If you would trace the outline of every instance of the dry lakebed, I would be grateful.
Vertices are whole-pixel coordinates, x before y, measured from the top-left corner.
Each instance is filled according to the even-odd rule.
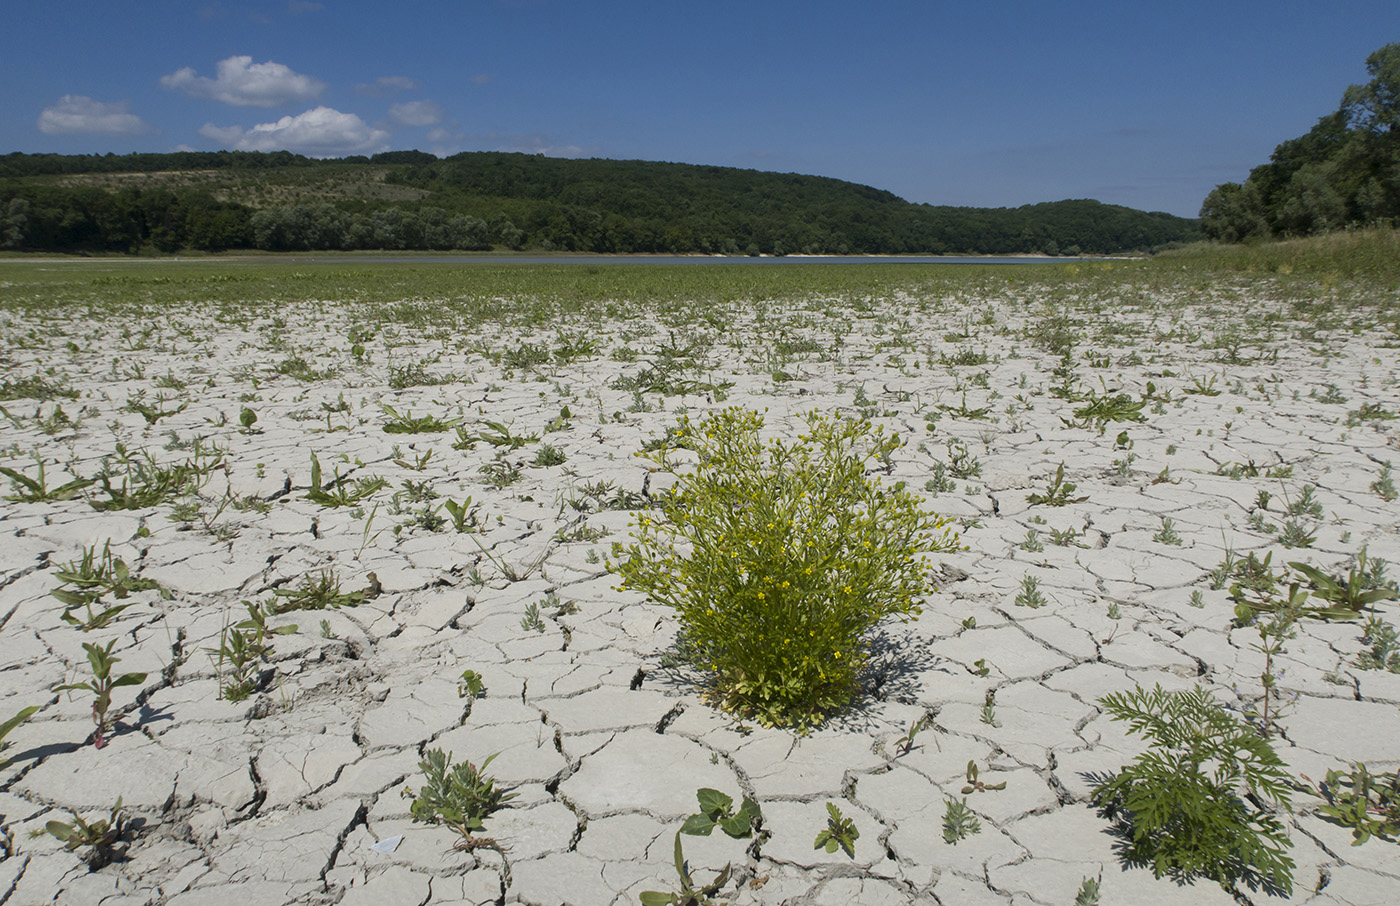
[[[673,847],[703,788],[755,801],[763,816],[750,836],[680,836],[697,888],[731,865],[715,900],[742,904],[944,904],[948,906],[1069,906],[1097,885],[1105,904],[1317,903],[1379,906],[1400,902],[1400,845],[1378,834],[1360,845],[1305,787],[1362,763],[1379,779],[1400,769],[1400,648],[1395,643],[1400,517],[1390,463],[1400,459],[1400,345],[1393,298],[1354,303],[1345,283],[1297,292],[1267,276],[1134,283],[1089,265],[842,290],[560,302],[542,294],[297,297],[229,302],[143,277],[96,280],[80,299],[5,303],[0,549],[0,719],[38,708],[7,733],[0,787],[0,904],[202,905],[634,904],[645,891],[680,892]],[[854,704],[804,736],[716,710],[698,672],[676,657],[676,613],[619,586],[607,560],[677,477],[640,453],[665,444],[681,413],[696,419],[727,405],[762,410],[771,436],[795,438],[808,411],[869,418],[905,441],[872,475],[924,496],[928,509],[955,520],[964,550],[930,555],[934,584],[917,619],[881,624]],[[1091,790],[1149,748],[1100,698],[1158,684],[1170,692],[1203,686],[1237,719],[1262,729],[1298,786],[1281,818],[1294,864],[1291,895],[1155,874],[1125,858],[1122,828],[1093,804]],[[475,763],[513,796],[487,816],[471,848],[451,828],[412,820],[427,751]],[[1293,562],[1383,593],[1359,619],[1298,618],[1275,646],[1235,612],[1254,586],[1324,594]],[[119,797],[120,839],[70,846],[48,826],[109,820]],[[858,833],[849,849],[813,846],[831,803]],[[107,665],[110,728],[97,738],[93,691],[96,659]],[[950,803],[966,803],[960,833],[947,833]]]

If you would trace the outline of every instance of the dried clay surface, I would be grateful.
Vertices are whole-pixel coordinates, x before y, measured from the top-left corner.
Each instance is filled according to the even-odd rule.
[[[335,301],[135,307],[118,317],[78,305],[4,310],[6,386],[3,466],[55,488],[77,478],[108,477],[61,499],[0,504],[0,719],[35,704],[40,710],[10,733],[0,788],[0,904],[37,904],[622,904],[677,887],[673,840],[704,786],[757,801],[764,817],[756,838],[682,837],[699,881],[731,863],[733,875],[716,897],[738,904],[1072,904],[1085,878],[1098,880],[1106,903],[1198,905],[1236,901],[1209,879],[1179,884],[1121,860],[1121,841],[1088,792],[1145,750],[1098,702],[1112,691],[1203,684],[1232,711],[1259,721],[1264,664],[1255,627],[1237,627],[1229,588],[1211,570],[1250,554],[1344,573],[1363,549],[1371,561],[1400,562],[1400,509],[1382,483],[1400,452],[1397,335],[1371,310],[1277,298],[1267,282],[1093,295],[1005,282],[997,290],[662,305],[627,299],[541,315],[528,300],[504,298],[470,314],[421,298],[386,307]],[[870,416],[906,441],[875,477],[926,494],[930,509],[959,521],[964,551],[935,555],[937,583],[917,620],[881,625],[856,703],[805,737],[743,721],[710,706],[699,674],[674,659],[675,613],[618,587],[605,562],[633,519],[676,479],[637,454],[677,422],[730,404],[763,410],[772,435],[795,437],[808,410]],[[1366,763],[1374,773],[1400,768],[1400,674],[1362,667],[1361,622],[1305,619],[1274,660],[1273,743],[1295,777]],[[1400,903],[1400,846],[1378,837],[1358,847],[1300,791],[1286,820],[1296,864],[1292,897],[1252,899],[1338,905]],[[475,762],[517,795],[484,821],[495,846],[455,851],[452,831],[411,821],[427,749]],[[59,571],[105,549],[145,586],[100,597],[92,610],[130,604],[90,631],[65,620]],[[129,825],[110,862],[95,869],[42,830],[48,821],[104,817],[120,796]],[[231,666],[215,654],[249,610],[268,601],[271,655],[254,665],[244,700],[223,696]],[[84,643],[113,644],[114,672],[146,675],[113,691],[107,744],[93,746],[92,693],[57,687],[92,679]],[[960,799],[970,760],[992,788],[965,797],[982,830],[952,845],[942,835],[947,799]],[[860,830],[853,855],[813,848],[831,801]],[[182,463],[193,471],[148,505],[97,507]],[[1124,394],[1142,420],[1097,421],[1086,405]],[[1063,463],[1064,505],[1035,504]],[[930,722],[906,752],[896,741],[923,716]],[[479,673],[482,694],[463,697],[462,671]],[[323,499],[309,499],[314,455]],[[429,416],[445,431],[407,430]]]

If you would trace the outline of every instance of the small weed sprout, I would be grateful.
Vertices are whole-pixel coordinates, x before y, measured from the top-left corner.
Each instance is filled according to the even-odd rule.
[[[480,698],[485,695],[486,689],[482,675],[477,671],[469,669],[463,672],[459,678],[458,685],[458,697],[473,699]]]
[[[914,614],[931,578],[923,553],[958,549],[948,522],[921,509],[918,499],[901,488],[887,489],[866,477],[866,464],[899,446],[899,441],[865,421],[811,415],[795,443],[759,440],[760,414],[730,407],[695,426],[683,416],[678,434],[699,456],[696,468],[681,475],[673,491],[658,498],[662,517],[639,516],[632,545],[615,545],[611,569],[621,576],[623,587],[640,590],[678,611],[690,660],[710,674],[716,702],[733,713],[771,725],[808,730],[850,702],[867,655],[866,634],[885,618]],[[666,450],[652,457],[667,466]]]
[[[965,798],[958,800],[949,797],[945,798],[945,811],[942,834],[946,844],[955,845],[971,835],[979,833],[981,829],[980,821],[968,806]]]
[[[917,735],[930,724],[931,718],[929,714],[925,714],[912,722],[907,732],[894,740],[901,756],[907,754],[912,750]]]
[[[1035,576],[1026,574],[1021,581],[1021,590],[1014,599],[1015,605],[1033,608],[1039,608],[1048,603],[1044,595],[1040,590],[1038,580]]]
[[[125,822],[122,809],[123,799],[119,797],[106,818],[89,822],[74,811],[72,822],[49,820],[43,829],[35,829],[30,836],[38,836],[46,833],[63,842],[65,851],[74,852],[83,847],[89,847],[89,851],[84,858],[91,870],[97,870],[106,864],[113,856],[112,846],[120,840],[125,830]]]
[[[1182,537],[1176,530],[1174,520],[1164,515],[1161,519],[1160,528],[1153,536],[1153,541],[1173,546],[1181,546],[1184,542]]]
[[[55,488],[47,487],[44,459],[35,456],[38,469],[37,478],[32,478],[16,470],[0,466],[0,472],[10,479],[13,493],[4,499],[20,502],[51,502],[69,500],[77,496],[82,490],[95,483],[95,479],[77,478]]]
[[[962,788],[961,792],[964,796],[978,792],[998,791],[1006,789],[1007,781],[995,784],[988,784],[979,779],[979,770],[975,762],[970,760],[966,769],[966,775],[967,785]]]
[[[458,850],[470,851],[480,847],[500,849],[491,839],[477,836],[488,816],[518,794],[496,787],[494,779],[483,772],[497,755],[488,756],[479,768],[469,762],[452,765],[452,753],[444,753],[440,748],[426,751],[419,766],[425,777],[425,783],[416,794],[407,787],[402,794],[412,800],[410,812],[414,821],[447,826],[462,838],[453,847]]]
[[[1027,496],[1028,503],[1033,506],[1038,505],[1063,506],[1088,500],[1086,496],[1071,497],[1076,488],[1074,483],[1065,481],[1065,468],[1063,462],[1058,467],[1055,475],[1044,492],[1033,492]]]
[[[121,659],[111,654],[116,640],[111,640],[103,648],[91,643],[83,643],[93,675],[92,681],[66,684],[57,687],[57,691],[80,690],[92,692],[94,696],[92,715],[96,728],[92,736],[94,747],[99,749],[105,747],[111,724],[108,714],[112,701],[112,691],[123,686],[141,685],[146,679],[146,673],[127,673],[115,677],[111,675],[112,667]]]
[[[1370,490],[1386,502],[1394,501],[1397,496],[1397,491],[1393,480],[1391,463],[1387,461],[1382,467],[1379,477],[1369,485]]]
[[[1073,906],[1099,906],[1101,895],[1099,881],[1093,878],[1085,877],[1082,881],[1074,902]]]
[[[715,894],[729,881],[731,870],[728,864],[717,875],[711,883],[697,887],[683,854],[680,832],[676,833],[674,847],[674,863],[680,883],[680,891],[671,894],[655,891],[644,891],[639,894],[639,900],[642,906],[713,906],[714,900],[710,898]]]
[[[526,608],[525,614],[520,623],[522,629],[541,633],[545,631],[545,624],[540,614],[538,602],[531,602]]]
[[[855,857],[855,843],[860,834],[852,819],[844,816],[838,806],[831,802],[827,802],[828,819],[826,825],[815,837],[813,849],[822,849],[829,854],[835,853],[839,847],[851,858]]]
[[[688,817],[680,832],[689,835],[709,836],[717,825],[729,836],[738,839],[750,837],[755,826],[762,818],[760,807],[752,798],[745,796],[739,809],[734,811],[732,797],[711,788],[702,788],[696,791],[700,811]]]
[[[40,710],[40,706],[30,706],[22,709],[9,719],[0,724],[0,753],[10,745],[4,740],[6,736],[35,713]],[[10,762],[0,754],[0,767],[4,767]]]
[[[1317,812],[1330,822],[1353,829],[1353,846],[1360,846],[1373,836],[1394,842],[1400,834],[1400,772],[1388,775],[1372,776],[1364,764],[1357,764],[1348,772],[1329,770],[1323,783],[1318,785],[1314,794],[1323,799],[1325,803],[1317,807]],[[1312,782],[1303,775],[1303,780]]]

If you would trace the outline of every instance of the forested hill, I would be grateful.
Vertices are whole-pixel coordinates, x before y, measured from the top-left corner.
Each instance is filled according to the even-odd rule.
[[[0,248],[78,252],[109,251],[387,249],[553,249],[570,251],[761,254],[1090,254],[1147,250],[1200,237],[1198,221],[1082,200],[993,209],[912,204],[886,191],[829,178],[677,163],[553,158],[512,153],[472,152],[441,159],[415,150],[323,161],[283,152],[202,152],[81,156],[12,154],[0,156]]]

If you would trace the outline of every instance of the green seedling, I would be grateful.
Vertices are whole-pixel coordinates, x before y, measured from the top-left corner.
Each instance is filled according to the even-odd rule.
[[[700,811],[688,817],[680,831],[685,834],[708,836],[717,825],[730,837],[738,839],[749,837],[762,817],[758,804],[749,797],[745,796],[738,811],[733,810],[733,798],[719,791],[708,788],[702,788],[696,791]]]
[[[1357,565],[1350,570],[1346,577],[1334,577],[1310,565],[1299,562],[1290,562],[1289,566],[1306,578],[1312,588],[1311,596],[1325,601],[1334,606],[1327,608],[1313,608],[1310,614],[1326,619],[1351,619],[1382,600],[1391,600],[1397,598],[1397,591],[1393,584],[1376,586],[1368,582],[1367,555],[1364,549],[1357,555]]]
[[[1074,483],[1065,481],[1064,477],[1065,471],[1064,463],[1061,462],[1054,477],[1047,487],[1044,493],[1034,492],[1026,496],[1030,505],[1062,506],[1087,500],[1087,496],[1071,497],[1076,487]]]
[[[521,628],[527,631],[544,632],[546,628],[539,611],[539,605],[535,602],[531,602],[526,608],[525,615],[521,621]]]
[[[397,434],[439,433],[446,431],[460,424],[464,420],[460,417],[443,421],[434,416],[414,416],[410,413],[400,413],[387,404],[382,404],[381,408],[391,419],[383,428],[384,433]]]
[[[962,620],[960,624],[963,629],[974,629],[977,625],[977,621],[975,615],[970,615]]]
[[[493,812],[518,795],[497,787],[494,780],[484,772],[496,755],[487,756],[479,768],[468,761],[453,766],[451,753],[444,753],[440,748],[426,751],[419,765],[426,782],[416,794],[407,787],[402,794],[412,800],[410,811],[413,821],[446,826],[456,832],[460,838],[454,845],[456,850],[469,851],[483,847],[501,849],[491,838],[476,836],[484,828],[484,820]]]
[[[37,478],[32,478],[18,471],[5,467],[0,467],[0,472],[11,480],[12,491],[16,492],[4,499],[20,502],[53,502],[73,499],[84,489],[95,483],[95,479],[77,478],[53,489],[47,486],[44,460],[36,455],[38,470]]]
[[[467,496],[460,504],[449,499],[443,503],[443,507],[448,513],[451,518],[451,522],[456,532],[460,533],[473,530],[480,527],[480,523],[476,514],[477,507],[473,507],[471,496]]]
[[[539,440],[538,435],[512,435],[510,427],[498,421],[483,421],[484,429],[475,434],[471,434],[461,427],[457,428],[458,441],[453,444],[454,449],[472,449],[477,442],[485,442],[495,447],[504,447],[506,451],[514,450]]]
[[[1183,392],[1194,395],[1211,396],[1210,397],[1221,395],[1221,391],[1214,388],[1218,377],[1215,375],[1211,375],[1208,381],[1204,382],[1199,378],[1192,378],[1192,385],[1187,387],[1183,388]]]
[[[429,448],[427,451],[420,455],[415,456],[411,461],[398,456],[397,446],[395,450],[396,457],[393,462],[403,468],[421,472],[425,469],[432,457],[433,453],[433,448]]]
[[[479,472],[487,476],[486,481],[487,485],[498,491],[520,480],[522,474],[520,466],[502,459],[496,459],[480,467]]]
[[[250,407],[241,407],[239,419],[242,431],[245,435],[262,434],[261,430],[253,427],[258,420],[258,416]]]
[[[534,466],[547,467],[561,465],[567,461],[566,455],[556,447],[547,443],[541,445],[533,462]]]
[[[653,891],[644,891],[639,894],[639,900],[642,906],[714,906],[713,896],[727,883],[731,874],[731,869],[728,864],[719,872],[711,883],[697,887],[683,854],[680,832],[675,835],[674,852],[674,862],[680,882],[680,890],[673,893]]]
[[[1038,608],[1048,603],[1044,595],[1040,590],[1038,580],[1035,576],[1027,574],[1021,581],[1021,591],[1014,597],[1014,603],[1019,606]]]
[[[112,856],[112,846],[121,839],[125,829],[125,823],[122,811],[123,799],[119,797],[106,818],[89,822],[75,812],[71,813],[74,819],[71,823],[55,820],[48,821],[43,829],[35,829],[30,835],[35,836],[47,833],[62,842],[66,851],[74,852],[83,847],[90,847],[85,859],[93,871],[106,864]]]
[[[997,724],[995,713],[995,690],[988,689],[984,696],[984,704],[979,714],[979,718],[982,723],[993,726]]]
[[[476,699],[484,696],[486,691],[484,679],[480,673],[474,670],[468,669],[460,675],[458,683],[458,693],[460,698]]]
[[[1352,846],[1360,846],[1373,836],[1393,842],[1400,836],[1400,771],[1379,776],[1371,775],[1364,764],[1355,764],[1350,772],[1329,770],[1323,783],[1309,791],[1322,798],[1325,804],[1317,807],[1317,812],[1330,822],[1352,829]],[[1304,775],[1302,779],[1311,785],[1311,780]]]
[[[100,749],[107,745],[107,734],[111,726],[107,713],[111,706],[113,690],[125,686],[139,685],[145,681],[147,675],[143,673],[128,673],[115,677],[111,675],[112,667],[121,659],[111,654],[116,640],[111,640],[102,649],[91,643],[83,643],[93,674],[93,680],[89,682],[73,683],[59,686],[57,691],[80,690],[91,692],[95,695],[92,710],[93,718],[96,728],[92,736],[94,747]]]
[[[1160,529],[1153,536],[1153,541],[1174,546],[1180,546],[1184,543],[1184,539],[1176,530],[1175,521],[1164,515],[1161,519]]]
[[[1400,673],[1400,637],[1395,628],[1377,615],[1371,615],[1363,626],[1362,642],[1368,645],[1369,649],[1360,653],[1354,663],[1360,669],[1386,670],[1393,673]]]
[[[63,619],[70,624],[83,626],[87,630],[103,627],[130,604],[119,605],[95,614],[91,605],[104,595],[110,593],[118,599],[126,598],[132,591],[157,590],[164,599],[170,599],[171,593],[153,580],[133,577],[124,561],[110,554],[110,539],[105,545],[100,560],[94,547],[84,547],[81,560],[69,563],[55,572],[55,576],[62,583],[76,586],[76,590],[60,588],[51,590],[50,594],[67,607]],[[78,607],[86,607],[88,612],[86,622],[72,616],[71,610]]]
[[[986,662],[985,658],[980,658],[975,660],[972,667],[966,669],[975,676],[984,677],[989,675],[991,667]]]
[[[258,687],[258,665],[269,657],[273,649],[267,636],[294,634],[298,628],[294,625],[268,627],[266,620],[271,613],[267,604],[244,601],[249,617],[236,624],[224,626],[221,632],[219,649],[207,649],[215,663],[215,669],[219,675],[220,697],[235,703],[244,700]],[[230,672],[225,674],[225,664]]]
[[[907,754],[912,750],[917,735],[931,723],[930,715],[926,714],[911,723],[907,732],[893,741],[898,749],[901,756]]]
[[[1228,891],[1243,883],[1250,888],[1291,894],[1293,867],[1285,825],[1275,810],[1289,808],[1291,779],[1282,760],[1256,730],[1220,707],[1203,687],[1168,693],[1159,685],[1154,689],[1115,693],[1099,700],[1111,719],[1128,721],[1130,733],[1147,736],[1151,747],[1112,778],[1093,787],[1092,799],[1109,818],[1117,820],[1128,841],[1123,855],[1131,863],[1150,866],[1157,877],[1170,876],[1185,883],[1198,876],[1212,879]]]
[[[967,805],[966,799],[956,800],[948,796],[945,800],[945,811],[942,834],[945,841],[951,845],[955,845],[971,835],[980,833],[981,827],[979,819]]]
[[[1101,893],[1099,883],[1097,879],[1085,877],[1082,881],[1074,902],[1073,906],[1099,906]]]
[[[0,724],[0,754],[10,745],[5,739],[8,734],[39,710],[40,706],[31,706],[22,709],[9,719]],[[9,760],[0,755],[0,769],[8,765]]]
[[[187,400],[175,409],[166,409],[160,408],[162,404],[171,401],[166,397],[158,397],[154,405],[144,401],[144,391],[140,391],[134,396],[129,398],[123,408],[127,411],[141,414],[145,420],[148,426],[154,425],[162,418],[171,416],[183,412],[189,405]]]
[[[816,836],[813,849],[823,849],[828,853],[835,853],[839,847],[849,857],[854,858],[855,843],[860,834],[852,819],[844,816],[839,808],[833,802],[827,802],[826,806],[828,813],[827,825]]]
[[[1146,421],[1146,416],[1142,415],[1142,410],[1150,400],[1146,397],[1135,402],[1127,393],[1115,395],[1091,396],[1086,404],[1074,411],[1075,421],[1062,419],[1063,423],[1070,427],[1087,427],[1091,425],[1102,435],[1108,422],[1139,422]]]
[[[1383,465],[1378,479],[1369,485],[1370,490],[1387,502],[1395,501],[1397,494],[1397,490],[1392,475],[1392,464],[1388,461]]]
[[[309,610],[334,609],[346,606],[356,606],[378,596],[381,589],[376,574],[372,572],[366,575],[370,585],[360,591],[342,592],[339,579],[333,570],[321,570],[320,577],[314,580],[309,573],[305,576],[301,587],[294,589],[273,589],[274,598],[264,605],[268,613],[281,614],[296,610]]]
[[[387,481],[381,477],[361,478],[351,484],[348,480],[348,476],[342,476],[337,467],[333,481],[328,485],[323,485],[321,468],[317,455],[312,451],[311,458],[311,483],[305,498],[321,505],[331,507],[353,506],[387,486]]]
[[[967,765],[966,774],[967,785],[962,788],[961,792],[964,796],[977,792],[997,791],[1004,790],[1008,784],[1004,781],[997,784],[987,784],[979,779],[979,770],[974,761],[970,760]]]
[[[160,467],[148,452],[139,451],[133,455],[119,442],[116,446],[116,461],[123,469],[120,484],[113,484],[112,464],[105,460],[97,478],[107,499],[89,499],[93,508],[102,511],[138,509],[159,505],[180,494],[197,490],[207,481],[210,474],[223,463],[223,451],[217,448],[206,450],[197,445],[190,458],[183,463]]]

